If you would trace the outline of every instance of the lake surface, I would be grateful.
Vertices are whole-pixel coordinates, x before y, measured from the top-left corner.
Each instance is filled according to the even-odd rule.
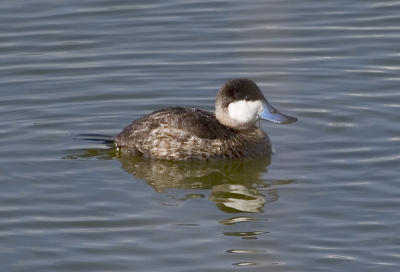
[[[399,271],[400,260],[400,1],[304,1],[271,0],[267,1],[179,1],[107,1],[103,0],[37,1],[0,1],[0,271],[305,271]],[[116,157],[114,150],[100,142],[82,140],[76,135],[88,133],[114,135],[134,119],[159,108],[174,105],[189,105],[212,111],[217,90],[227,80],[236,77],[248,77],[256,81],[270,102],[285,113],[298,117],[299,121],[293,125],[281,126],[263,122],[262,127],[270,136],[275,152],[270,160],[187,163],[153,162],[136,158]]]

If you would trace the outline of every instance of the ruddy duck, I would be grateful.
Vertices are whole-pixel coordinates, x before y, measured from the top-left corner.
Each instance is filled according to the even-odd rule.
[[[179,160],[187,160],[194,159],[203,160],[224,158],[228,159],[241,158],[252,158],[268,156],[271,152],[271,145],[268,135],[255,125],[259,119],[269,120],[275,123],[286,124],[295,122],[297,118],[282,114],[272,106],[268,102],[254,81],[242,78],[228,81],[220,89],[216,97],[215,114],[200,109],[189,107],[171,107],[158,110],[153,112],[134,121],[113,139],[118,152],[142,156],[154,159]]]

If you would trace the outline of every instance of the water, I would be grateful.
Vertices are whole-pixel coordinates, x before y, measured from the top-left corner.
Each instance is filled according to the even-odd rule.
[[[399,184],[400,102],[399,86],[400,54],[400,3],[396,1],[181,1],[61,1],[20,1],[0,2],[0,268],[4,271],[396,271],[400,264],[400,188]],[[236,77],[250,77],[258,83],[271,103],[284,112],[300,118],[296,124],[288,126],[261,123],[272,139],[275,153],[270,160],[199,163],[148,162],[137,158],[116,158],[114,151],[104,144],[76,139],[76,134],[87,133],[115,135],[132,120],[155,109],[173,105],[190,105],[212,111],[216,92],[224,81]]]

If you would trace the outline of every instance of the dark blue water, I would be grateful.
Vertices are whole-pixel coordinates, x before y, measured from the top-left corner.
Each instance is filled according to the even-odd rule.
[[[182,1],[26,1],[0,2],[0,267],[2,271],[325,271],[397,271],[400,264],[400,187],[399,182],[400,148],[400,72],[400,3],[396,1]],[[270,136],[275,152],[271,160],[195,163],[150,162],[135,158],[117,158],[114,151],[105,144],[77,139],[76,135],[84,133],[115,135],[133,119],[165,106],[187,105],[213,111],[216,91],[227,80],[236,77],[248,77],[256,81],[270,102],[284,112],[299,117],[299,122],[289,126],[261,123]]]

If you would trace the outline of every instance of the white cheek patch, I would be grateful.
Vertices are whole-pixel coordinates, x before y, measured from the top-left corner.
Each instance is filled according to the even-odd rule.
[[[253,101],[240,100],[230,103],[228,106],[228,113],[231,118],[241,123],[248,123],[255,122],[258,118],[259,113],[262,111],[263,107],[263,103],[259,100]]]

